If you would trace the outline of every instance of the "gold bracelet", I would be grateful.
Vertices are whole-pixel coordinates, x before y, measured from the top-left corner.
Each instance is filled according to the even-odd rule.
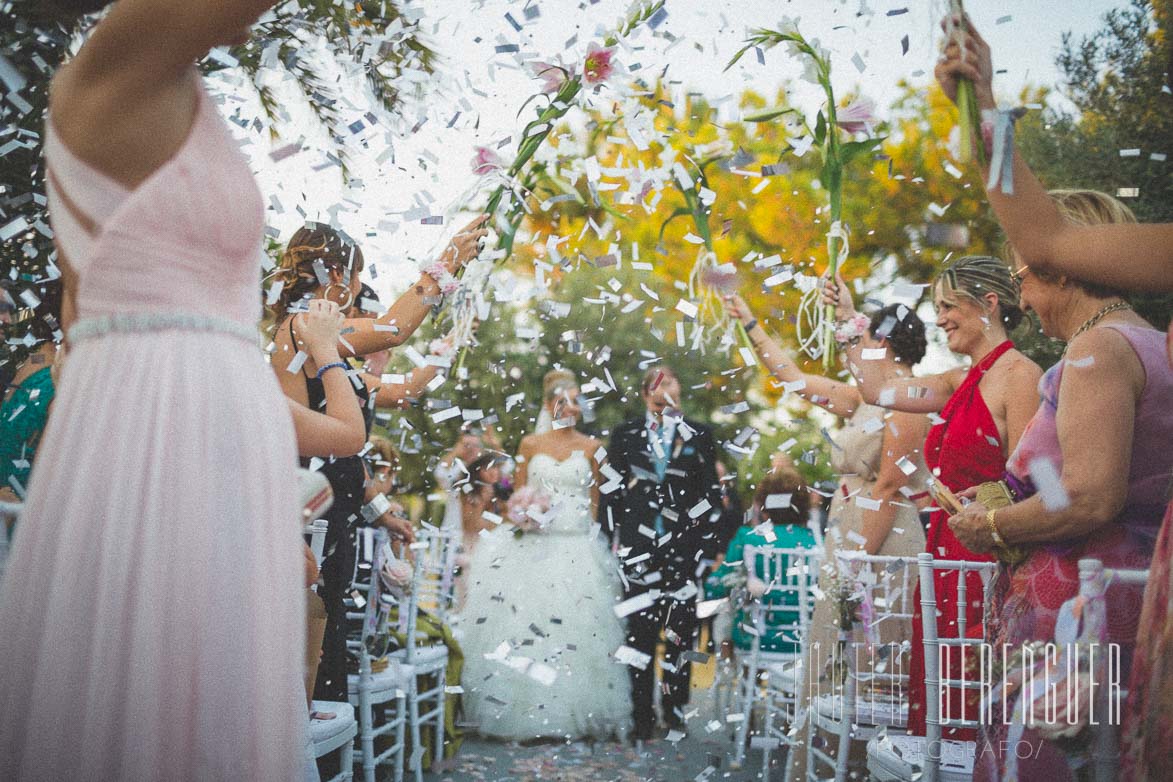
[[[1005,547],[1006,543],[1004,539],[997,529],[995,519],[996,509],[989,509],[986,513],[986,521],[993,541],[996,546]]]

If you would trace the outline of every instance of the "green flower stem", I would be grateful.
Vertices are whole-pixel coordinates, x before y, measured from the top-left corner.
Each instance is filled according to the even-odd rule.
[[[828,190],[830,202],[830,217],[832,226],[840,222],[842,214],[842,173],[843,169],[840,153],[836,103],[830,80],[830,66],[827,62],[823,75],[823,85],[828,101],[825,158],[828,182],[824,183]],[[824,345],[823,366],[825,371],[832,370],[835,357],[835,342],[834,338],[835,312],[833,305],[825,305],[823,323],[824,335],[822,340]],[[828,242],[830,284],[835,284],[841,240],[837,235],[832,235]]]
[[[736,329],[744,347],[745,347],[752,351],[753,349],[753,345],[741,320],[737,318],[736,323]]]
[[[973,83],[968,79],[962,79],[958,82],[957,105],[959,112],[959,158],[961,163],[968,163],[972,158],[975,147],[979,162],[985,166],[985,147],[981,137],[981,118]]]

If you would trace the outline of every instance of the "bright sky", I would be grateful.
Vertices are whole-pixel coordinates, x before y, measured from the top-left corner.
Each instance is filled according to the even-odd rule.
[[[329,220],[331,209],[343,227],[361,242],[377,277],[370,281],[386,301],[412,279],[404,257],[429,257],[470,213],[456,209],[474,181],[469,165],[475,145],[492,145],[512,135],[506,153],[516,146],[519,110],[538,85],[519,64],[536,59],[580,63],[589,42],[600,39],[626,12],[628,0],[545,0],[525,3],[506,0],[430,0],[406,5],[423,13],[423,24],[443,61],[440,77],[429,81],[419,116],[428,118],[413,134],[418,118],[393,129],[386,122],[348,139],[357,182],[344,188],[336,166],[326,164],[321,150],[331,147],[292,91],[283,91],[293,121],[281,127],[282,138],[272,142],[264,134],[246,133],[264,192],[272,198],[270,219],[284,240],[301,223],[300,207],[310,219]],[[943,14],[943,0],[667,0],[668,16],[657,30],[672,34],[674,42],[639,30],[615,58],[650,82],[662,71],[684,91],[701,92],[720,107],[722,121],[737,120],[736,96],[748,87],[768,95],[790,80],[797,104],[812,112],[820,103],[817,89],[798,80],[802,67],[781,48],[766,51],[764,65],[751,53],[727,73],[722,69],[751,27],[777,27],[783,16],[799,17],[802,32],[831,50],[836,94],[858,89],[876,101],[882,116],[904,78],[921,88],[929,84],[939,38],[934,22]],[[1055,86],[1058,76],[1053,63],[1064,30],[1083,35],[1098,29],[1102,13],[1123,3],[1110,0],[972,1],[966,6],[992,47],[999,99],[1013,102],[1024,85]],[[275,163],[268,153],[303,136],[306,150]],[[351,90],[355,119],[371,107]],[[243,101],[239,113],[246,119],[259,113],[254,102]],[[444,225],[420,224],[423,215],[444,215]],[[517,44],[518,52],[497,50]]]
[[[297,204],[313,218],[326,219],[325,209],[342,205],[339,220],[365,246],[368,258],[383,258],[386,272],[399,265],[404,254],[422,256],[441,243],[454,227],[425,225],[402,214],[426,204],[431,215],[448,215],[473,182],[469,167],[474,147],[517,135],[516,113],[537,85],[517,64],[533,59],[579,62],[589,42],[599,38],[626,12],[627,0],[548,0],[527,3],[504,0],[433,0],[408,4],[423,10],[423,22],[443,60],[442,77],[430,83],[425,98],[427,121],[414,134],[406,127],[363,134],[370,149],[358,151],[358,187],[344,188],[335,166],[313,174],[310,167],[324,163],[322,155],[308,150],[274,164],[267,152],[308,135],[308,146],[329,146],[294,98],[287,102],[294,119],[275,143],[251,133],[253,157],[266,193],[276,197],[280,210],[270,214],[283,239],[301,222]],[[802,66],[780,49],[766,52],[764,67],[751,53],[729,72],[721,71],[750,27],[775,27],[784,15],[799,18],[802,32],[830,49],[837,94],[858,88],[876,101],[881,112],[898,93],[897,82],[904,77],[920,87],[929,83],[937,46],[932,19],[941,17],[942,1],[903,0],[667,0],[668,18],[659,28],[678,39],[672,43],[641,32],[631,39],[636,51],[620,52],[616,58],[650,81],[665,68],[680,90],[699,91],[715,101],[750,87],[770,95],[783,81],[797,82]],[[1097,28],[1103,12],[1120,4],[1111,0],[1048,0],[975,2],[967,6],[993,48],[1000,97],[1012,101],[1025,84],[1052,85],[1058,79],[1053,63],[1064,29],[1083,35]],[[798,103],[811,110],[819,105],[816,89],[799,81],[793,90]],[[389,293],[396,285],[389,274],[373,282],[378,290]],[[723,120],[736,120],[736,100],[721,105]],[[496,46],[518,44],[519,53],[497,53]],[[370,108],[355,99],[355,117]],[[241,115],[249,117],[257,108],[246,105]],[[902,55],[902,37],[908,36],[908,53]],[[394,165],[387,149],[388,140],[394,145]],[[506,13],[523,28],[516,31]]]

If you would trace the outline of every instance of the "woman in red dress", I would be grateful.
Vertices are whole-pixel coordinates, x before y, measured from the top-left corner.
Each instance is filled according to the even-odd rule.
[[[860,343],[849,344],[845,355],[866,402],[899,411],[929,414],[934,425],[926,436],[924,459],[934,478],[954,492],[1003,477],[1006,459],[1039,405],[1037,386],[1042,373],[1038,365],[1015,349],[1007,334],[1023,319],[1016,286],[1006,265],[993,257],[969,256],[957,260],[938,277],[933,288],[938,327],[946,333],[949,350],[969,358],[972,366],[925,377],[914,377],[907,370],[885,371],[888,362],[866,360]],[[911,653],[909,729],[923,736],[925,732],[924,660],[918,586]],[[971,552],[956,539],[946,522],[949,513],[935,508],[926,533],[927,551],[937,559],[992,561],[991,555]],[[939,609],[938,632],[940,638],[958,637],[959,607],[955,604],[958,576],[957,572],[937,572],[935,583]],[[971,637],[981,632],[983,590],[981,580],[976,573],[967,576],[966,634]],[[839,320],[850,320],[855,314],[849,289],[841,279],[827,289],[827,302],[835,304]],[[962,714],[963,705],[960,691],[950,694],[950,713],[956,717]],[[976,703],[965,702],[965,719],[977,719]],[[947,732],[946,738],[973,739],[973,731]],[[957,676],[961,660],[957,660],[948,675]]]

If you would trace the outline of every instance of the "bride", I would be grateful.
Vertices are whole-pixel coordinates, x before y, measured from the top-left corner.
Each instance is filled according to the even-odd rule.
[[[536,434],[527,435],[520,444],[516,485],[549,497],[548,511],[531,504],[532,522],[522,522],[523,535],[512,524],[503,524],[478,544],[469,567],[468,598],[462,613],[465,658],[463,683],[466,718],[485,736],[515,740],[538,739],[625,738],[630,726],[631,702],[628,672],[612,655],[624,642],[624,628],[612,608],[621,595],[615,560],[594,523],[599,491],[599,441],[576,430],[579,391],[574,373],[558,368],[546,374],[543,383],[544,406]]]

